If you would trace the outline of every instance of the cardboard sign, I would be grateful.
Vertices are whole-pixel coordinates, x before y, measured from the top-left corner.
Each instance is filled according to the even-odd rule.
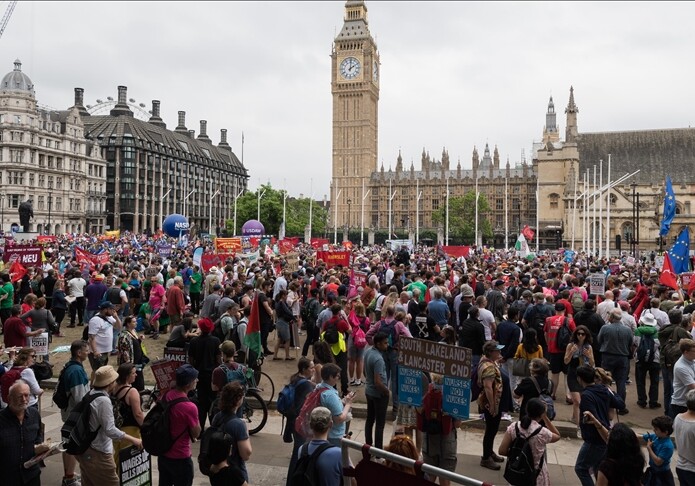
[[[618,275],[620,272],[620,265],[617,263],[613,263],[609,264],[609,267],[611,275]]]
[[[151,365],[152,372],[156,381],[157,385],[160,390],[160,396],[164,396],[166,392],[175,387],[176,383],[176,370],[181,364],[180,362],[162,359],[154,362]]]
[[[420,370],[402,366],[398,366],[398,397],[399,403],[414,406],[421,406],[424,393],[422,381],[422,375]]]
[[[469,419],[470,407],[470,379],[461,378],[449,376],[444,376],[442,392],[443,396],[442,401],[442,410],[452,416],[458,419],[465,420]]]
[[[287,271],[294,272],[298,271],[299,267],[299,255],[294,252],[292,253],[286,253],[286,263],[285,268]]]
[[[177,367],[188,362],[187,353],[185,348],[173,347],[165,347],[163,353],[163,359],[171,361],[177,363]]]
[[[150,486],[152,483],[152,467],[150,454],[144,450],[139,450],[132,445],[118,451],[118,461],[120,474],[119,479],[121,486]]]
[[[40,265],[42,261],[42,247],[38,245],[14,245],[10,246],[6,246],[3,255],[3,259],[4,263],[17,261],[25,267],[31,267]]]
[[[48,333],[44,332],[36,336],[28,337],[29,347],[35,350],[37,355],[48,355]]]
[[[400,352],[398,358],[399,365],[433,373],[461,378],[470,378],[472,370],[472,349],[454,346],[420,339],[401,337],[399,341]]]
[[[656,257],[655,255],[655,260],[654,267],[661,270],[663,269],[665,258],[663,255],[657,255]],[[670,259],[673,259],[672,255]]]
[[[606,278],[605,274],[600,273],[590,274],[589,280],[590,284],[590,294],[595,295],[603,295],[605,291]]]

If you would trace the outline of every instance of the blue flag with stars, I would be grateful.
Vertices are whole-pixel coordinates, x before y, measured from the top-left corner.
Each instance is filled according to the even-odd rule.
[[[680,274],[689,271],[689,250],[690,240],[688,227],[684,227],[681,231],[675,243],[669,252],[673,268],[674,274]]]
[[[676,213],[676,200],[670,176],[667,176],[666,181],[663,216],[659,235],[664,236],[668,234],[672,222]]]

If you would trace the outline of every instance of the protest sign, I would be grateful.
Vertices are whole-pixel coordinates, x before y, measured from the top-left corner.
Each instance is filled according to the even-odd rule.
[[[442,401],[442,407],[443,411],[458,419],[465,420],[469,419],[470,407],[470,379],[448,376],[444,376],[442,392],[443,396]]]
[[[433,373],[461,378],[470,378],[472,367],[472,351],[468,348],[454,346],[420,339],[400,337],[399,342],[400,351],[398,358],[399,365]]]
[[[44,332],[36,336],[29,337],[29,346],[35,351],[37,355],[48,355],[48,333]]]
[[[299,267],[299,255],[295,252],[287,253],[285,257],[286,257],[286,262],[285,269],[290,272],[294,272],[298,271]]]
[[[242,247],[241,238],[237,237],[232,238],[215,238],[215,251],[221,258],[226,259],[228,256],[233,258],[236,253],[241,253]]]
[[[38,245],[16,245],[8,246],[6,245],[3,255],[3,259],[4,263],[17,261],[25,267],[33,267],[41,264],[42,260],[42,247]]]
[[[163,353],[163,359],[171,361],[178,363],[177,367],[187,362],[188,358],[185,348],[177,347],[165,347]]]
[[[180,366],[180,362],[162,359],[151,363],[151,367],[157,386],[160,391],[160,396],[164,396],[168,390],[175,387],[176,383],[176,369]]]
[[[118,451],[118,458],[120,486],[148,486],[152,484],[152,470],[151,457],[149,453],[143,449],[141,450],[132,445]]]
[[[595,273],[590,275],[589,279],[590,285],[590,294],[595,295],[603,295],[605,291],[606,276],[602,273]]]
[[[398,399],[400,404],[404,404],[412,406],[421,406],[424,393],[422,378],[422,374],[420,370],[402,366],[398,366]]]

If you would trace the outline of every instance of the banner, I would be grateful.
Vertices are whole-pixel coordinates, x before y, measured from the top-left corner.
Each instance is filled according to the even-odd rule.
[[[240,237],[234,237],[232,238],[215,238],[214,242],[215,246],[215,251],[221,258],[225,259],[229,257],[233,258],[236,253],[242,253],[242,242]]]
[[[103,235],[109,238],[116,238],[120,237],[120,229],[119,230],[105,231]]]
[[[3,256],[4,263],[17,261],[25,267],[33,267],[41,264],[42,247],[38,245],[17,245],[7,246],[6,244]]]
[[[219,255],[215,254],[208,253],[204,253],[201,257],[201,268],[204,273],[207,273],[212,266],[221,266],[222,261]]]
[[[177,363],[177,368],[181,365],[187,363],[188,359],[186,349],[178,347],[165,347],[163,353],[163,359]]]
[[[156,247],[157,252],[160,256],[164,258],[168,258],[171,256],[172,250],[171,245],[165,241],[161,241],[157,242]]]
[[[420,370],[443,375],[469,379],[472,371],[472,349],[454,346],[420,339],[403,337],[399,339],[400,350],[398,358],[398,366],[404,366]]]
[[[36,240],[40,243],[44,243],[55,242],[57,241],[57,237],[54,235],[38,235]]]
[[[109,263],[110,259],[110,254],[107,252],[103,252],[101,253],[96,255],[92,254],[92,261],[96,264],[104,265]]]
[[[317,249],[321,248],[325,245],[329,245],[329,240],[324,238],[311,238],[310,241],[311,246],[315,249]]]
[[[457,258],[461,257],[468,258],[470,254],[471,246],[442,246],[442,250],[449,256]]]
[[[143,449],[141,451],[132,445],[118,451],[118,462],[120,474],[119,480],[121,486],[150,486],[152,483],[152,470],[151,455]]]
[[[326,264],[328,268],[334,267],[338,265],[342,265],[344,267],[348,267],[350,264],[350,252],[346,251],[318,251],[316,256],[318,260],[323,260]]]
[[[259,250],[254,251],[256,252],[250,253],[246,253],[236,254],[237,257],[244,261],[247,266],[258,261],[260,254]]]
[[[278,246],[279,253],[282,255],[286,254],[290,252],[294,249],[294,245],[291,239],[285,239],[279,241]]]
[[[37,355],[48,355],[48,333],[44,332],[39,335],[30,337],[28,338],[29,346],[35,351]]]
[[[193,264],[198,266],[198,267],[202,269],[202,264],[201,262],[202,256],[204,252],[204,248],[203,247],[199,247],[194,250],[193,255]]]

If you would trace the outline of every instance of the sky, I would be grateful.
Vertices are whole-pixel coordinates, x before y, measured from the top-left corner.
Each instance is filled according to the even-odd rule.
[[[508,156],[512,167],[524,154],[530,162],[532,143],[541,139],[549,96],[553,96],[563,139],[569,88],[574,85],[580,133],[688,127],[695,123],[695,64],[693,60],[695,2],[428,2],[367,1],[369,27],[381,55],[378,165],[394,167],[400,149],[406,169],[412,160],[418,170],[423,147],[438,161],[445,146],[454,168],[459,158],[463,168],[470,168],[473,148],[498,147],[503,164]],[[208,135],[218,144],[220,129],[228,128],[228,139],[238,157],[242,159],[241,140],[244,133],[243,160],[250,174],[249,189],[268,183],[295,196],[303,195],[321,199],[328,194],[331,175],[331,46],[342,25],[345,1],[305,2],[19,2],[0,41],[0,75],[11,71],[16,57],[34,83],[39,103],[58,110],[72,106],[75,86],[85,89],[85,105],[117,94],[117,85],[128,86],[128,97],[151,108],[151,99],[161,100],[161,115],[170,130],[177,126],[177,111],[186,110],[186,126],[200,133],[199,120],[208,120]],[[9,3],[0,1],[0,16]]]

